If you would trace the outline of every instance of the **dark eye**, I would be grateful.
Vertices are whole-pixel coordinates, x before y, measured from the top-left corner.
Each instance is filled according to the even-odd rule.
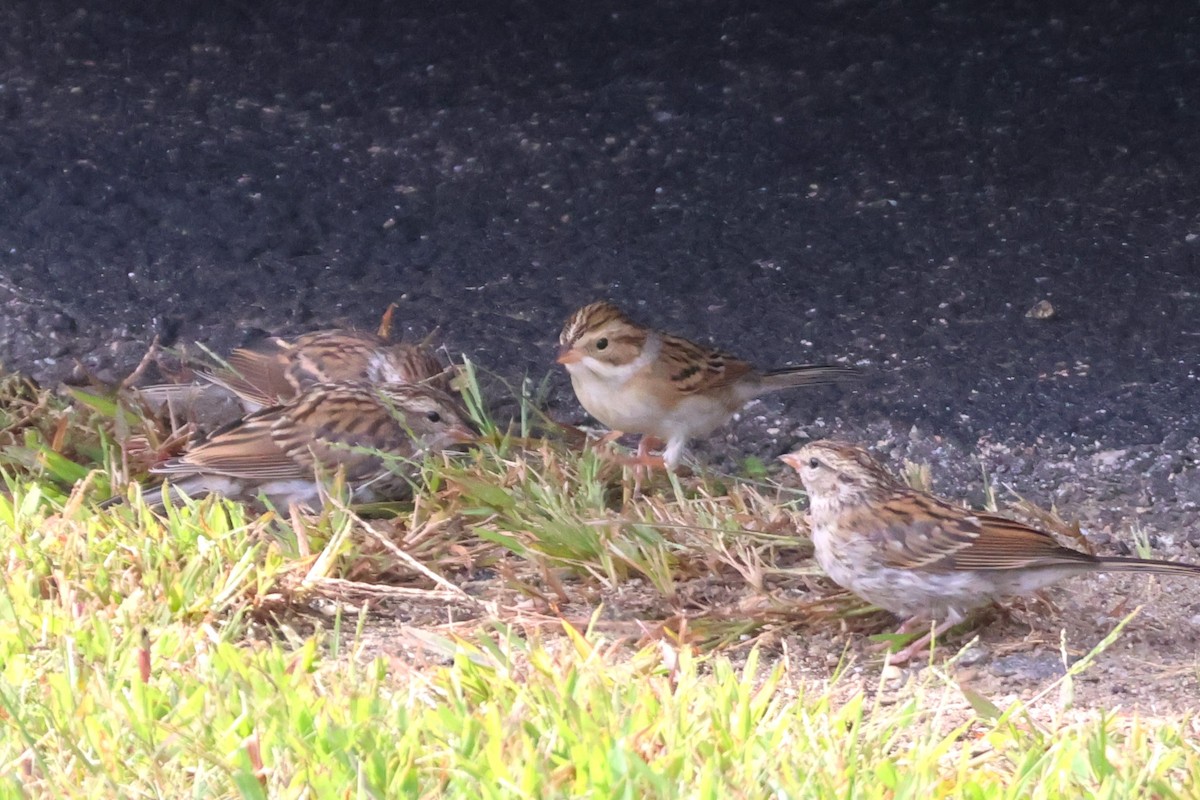
[[[596,341],[595,346],[597,350],[602,350],[606,349],[609,343],[607,338],[602,337]]]
[[[817,469],[821,466],[821,462],[816,458],[814,457],[809,459],[809,467],[813,469]]]
[[[433,423],[437,423],[441,421],[441,415],[436,411],[430,411],[425,415],[429,421]]]

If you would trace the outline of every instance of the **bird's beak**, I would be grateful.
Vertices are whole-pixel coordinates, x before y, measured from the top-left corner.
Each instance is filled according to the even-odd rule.
[[[581,360],[583,356],[581,352],[567,345],[561,345],[559,349],[556,361],[558,364],[565,365],[576,363]]]
[[[450,439],[456,444],[469,444],[478,441],[479,437],[478,433],[466,427],[459,426],[451,429],[447,433]]]
[[[801,461],[799,455],[796,453],[788,453],[779,457],[779,460],[783,462],[797,471],[799,471],[801,466]]]

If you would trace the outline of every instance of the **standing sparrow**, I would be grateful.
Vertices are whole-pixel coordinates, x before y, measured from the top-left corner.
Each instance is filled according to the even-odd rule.
[[[855,369],[840,366],[808,365],[762,371],[748,363],[705,346],[638,325],[610,302],[597,302],[579,309],[567,320],[561,332],[557,362],[567,367],[578,401],[595,418],[616,431],[642,434],[637,458],[644,464],[651,463],[646,454],[652,440],[665,441],[664,462],[669,469],[676,467],[689,439],[711,433],[747,402],[767,392],[799,386],[829,383],[858,375]]]
[[[259,410],[218,431],[177,458],[151,470],[173,480],[173,488],[191,495],[218,493],[237,499],[250,499],[262,494],[278,506],[294,502],[313,506],[320,498],[321,480],[341,468],[357,502],[392,499],[404,494],[416,469],[410,463],[425,451],[439,451],[477,438],[453,398],[430,386],[344,382],[313,384],[288,403]]]
[[[1200,566],[1165,561],[1090,555],[1060,546],[1049,533],[1000,516],[971,511],[901,484],[860,446],[818,440],[780,458],[798,472],[810,498],[809,521],[817,561],[832,580],[870,602],[905,618],[900,632],[912,632],[921,621],[942,620],[934,631],[893,656],[892,663],[903,663],[924,647],[932,636],[939,635],[965,618],[965,611],[1003,596],[1028,594],[1070,576],[1091,571],[1122,571],[1200,576]]]
[[[445,392],[450,392],[450,382],[446,370],[431,350],[422,344],[389,342],[381,336],[365,331],[334,329],[303,334],[291,341],[273,337],[254,347],[236,349],[229,357],[227,370],[204,374],[206,378],[239,396],[248,411],[292,400],[301,392],[317,383],[360,381],[376,384],[425,384]]]

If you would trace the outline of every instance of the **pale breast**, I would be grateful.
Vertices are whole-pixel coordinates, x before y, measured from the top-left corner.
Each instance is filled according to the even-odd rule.
[[[653,395],[639,390],[636,385],[628,384],[614,386],[612,382],[584,371],[571,373],[572,383],[579,402],[591,415],[608,427],[625,432],[666,436],[660,431],[664,408]]]

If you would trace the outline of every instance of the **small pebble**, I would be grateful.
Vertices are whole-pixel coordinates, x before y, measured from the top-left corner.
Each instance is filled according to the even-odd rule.
[[[1044,320],[1054,318],[1056,311],[1052,304],[1047,300],[1043,299],[1038,302],[1026,312],[1025,317],[1033,319]]]
[[[990,653],[986,648],[978,646],[973,646],[958,656],[957,662],[960,666],[969,667],[976,665],[988,659]]]

